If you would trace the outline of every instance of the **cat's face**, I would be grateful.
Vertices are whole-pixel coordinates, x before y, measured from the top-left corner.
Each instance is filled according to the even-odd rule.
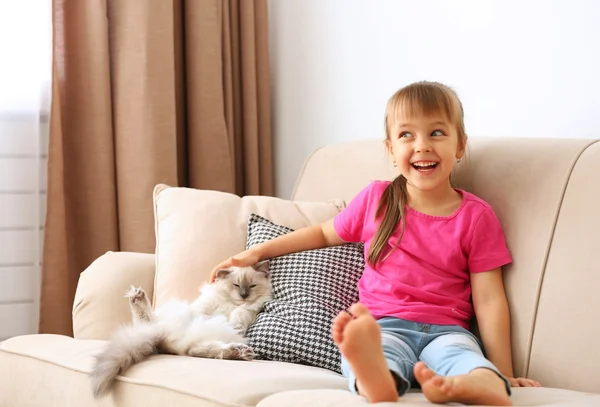
[[[226,269],[218,270],[215,281],[221,290],[227,293],[236,304],[248,303],[252,303],[257,300],[271,295],[271,285],[269,269],[269,261],[263,261],[251,267],[233,267]]]

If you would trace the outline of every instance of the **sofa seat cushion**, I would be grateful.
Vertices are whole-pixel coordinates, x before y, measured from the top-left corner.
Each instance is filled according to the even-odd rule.
[[[260,402],[256,407],[363,407],[372,406],[363,398],[355,395],[346,390],[322,389],[324,390],[305,390],[281,392],[268,397]],[[600,395],[552,388],[513,388],[512,402],[514,407],[531,407],[535,406],[542,407],[589,407],[600,406]],[[377,407],[419,407],[436,405],[429,402],[420,391],[412,390],[397,402],[378,403]],[[452,403],[456,406],[461,404]]]
[[[156,355],[130,368],[124,375],[118,378],[112,395],[97,403],[93,401],[89,376],[94,360],[93,356],[101,350],[106,342],[94,340],[77,340],[70,337],[55,335],[27,335],[6,340],[0,346],[0,405],[37,406],[41,405],[80,406],[86,405],[153,406],[254,406],[263,399],[275,393],[298,389],[347,389],[347,382],[343,377],[331,371],[308,366],[280,362],[262,361],[249,362],[218,360],[166,355]]]

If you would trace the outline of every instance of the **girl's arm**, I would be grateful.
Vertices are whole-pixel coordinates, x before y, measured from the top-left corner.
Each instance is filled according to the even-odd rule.
[[[264,242],[242,252],[226,260],[214,268],[211,273],[209,280],[211,283],[215,280],[216,272],[220,269],[235,266],[242,267],[247,266],[251,266],[263,260],[269,259],[287,254],[326,247],[340,245],[346,242],[341,239],[336,232],[333,225],[333,219],[320,224],[302,228],[290,233]]]
[[[513,387],[522,387],[541,386],[538,382],[523,378],[514,378],[512,359],[510,323],[510,313],[504,287],[501,267],[487,272],[475,273],[471,274],[472,295],[474,308],[481,337],[488,358],[500,371],[506,377],[510,380]]]
[[[333,219],[320,224],[302,228],[288,234],[264,242],[253,247],[249,250],[256,253],[259,261],[281,256],[287,254],[337,245],[345,243],[337,234],[333,225]]]

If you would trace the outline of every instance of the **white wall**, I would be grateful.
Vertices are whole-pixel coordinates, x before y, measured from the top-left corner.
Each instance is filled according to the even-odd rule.
[[[276,194],[288,199],[303,161],[315,148],[331,142],[383,137],[383,113],[386,100],[397,88],[417,80],[441,81],[451,86],[459,93],[465,108],[467,131],[471,137],[517,137],[575,137],[600,138],[600,2],[594,0],[528,1],[507,0],[419,1],[393,0],[275,0],[270,3],[270,34],[273,82],[272,96],[273,100]]]

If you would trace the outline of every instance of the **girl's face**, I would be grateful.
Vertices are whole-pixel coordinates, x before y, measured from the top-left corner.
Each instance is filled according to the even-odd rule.
[[[405,117],[400,111],[389,127],[389,133],[387,143],[388,150],[399,170],[407,178],[407,184],[421,191],[439,191],[450,186],[449,180],[455,161],[464,155],[464,143],[460,143],[456,127],[442,115],[427,116],[416,114],[411,117]]]

